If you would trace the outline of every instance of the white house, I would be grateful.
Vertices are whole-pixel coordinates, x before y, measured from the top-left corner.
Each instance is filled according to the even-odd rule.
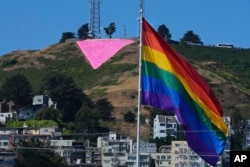
[[[42,105],[40,106],[45,105],[49,107],[54,106],[54,108],[56,108],[56,104],[50,99],[52,98],[50,98],[46,95],[35,95],[33,98],[32,106],[33,105]]]
[[[177,137],[177,133],[178,123],[176,117],[174,116],[156,115],[156,118],[155,116],[154,120],[153,137],[154,139],[158,137],[159,138],[164,138],[168,135],[169,135],[173,137]]]
[[[13,119],[13,112],[9,112],[5,113],[0,113],[0,123],[5,124],[7,120],[9,120]]]

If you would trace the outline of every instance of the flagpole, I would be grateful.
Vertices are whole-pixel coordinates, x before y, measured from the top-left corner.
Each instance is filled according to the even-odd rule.
[[[139,151],[140,145],[140,120],[141,104],[141,68],[142,62],[141,64],[142,50],[142,25],[143,9],[143,0],[140,0],[140,14],[139,23],[140,21],[139,28],[139,37],[140,41],[139,46],[139,71],[138,88],[138,100],[137,123],[137,139],[136,156],[136,167],[140,167],[140,149]]]

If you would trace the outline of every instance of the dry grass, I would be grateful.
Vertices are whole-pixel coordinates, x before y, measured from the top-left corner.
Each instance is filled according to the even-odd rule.
[[[118,84],[106,86],[96,86],[88,90],[84,90],[86,94],[90,94],[97,89],[101,89],[105,90],[105,94],[100,97],[96,97],[94,100],[102,98],[107,98],[113,105],[115,109],[113,115],[118,120],[114,122],[110,122],[109,127],[110,129],[122,134],[127,134],[134,138],[136,135],[136,123],[132,123],[132,124],[124,122],[123,119],[124,114],[128,111],[135,111],[138,104],[137,97],[138,99],[138,74],[138,70],[136,69],[133,71],[124,72],[118,79]],[[220,101],[224,109],[225,115],[230,115],[231,111],[229,108],[236,107],[241,111],[248,111],[248,103],[250,95],[229,83],[223,78],[201,67],[203,67],[208,65],[217,68],[219,64],[214,62],[206,62],[201,65],[195,65],[199,73],[210,80],[209,83],[213,85],[213,89]],[[44,67],[42,63],[38,61],[39,56],[48,59],[55,60],[56,58],[55,53],[59,52],[69,45],[69,43],[64,43],[62,44],[52,45],[39,51],[16,51],[11,53],[8,59],[17,59],[19,63],[18,65],[7,67],[3,70],[11,70],[23,67],[28,68],[33,67],[40,68]],[[134,51],[139,49],[137,45],[131,45],[126,47],[116,54],[118,55],[124,53],[132,53],[130,54],[126,54],[123,59],[118,62],[113,63],[120,64],[138,64],[138,52]],[[141,128],[141,135],[144,140],[150,137],[150,129],[147,124],[142,123]],[[149,112],[142,107],[141,116],[142,114],[145,118],[149,118]],[[243,117],[249,118],[250,116],[249,112],[242,112]],[[74,51],[79,53],[79,50]]]

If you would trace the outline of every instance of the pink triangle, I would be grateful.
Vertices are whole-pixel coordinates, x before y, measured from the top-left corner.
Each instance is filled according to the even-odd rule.
[[[115,55],[118,51],[127,45],[132,43],[134,42],[133,40],[125,39],[89,39],[91,40],[86,40],[78,41],[76,42],[84,55],[86,57],[93,69],[97,69],[98,68],[109,59]]]

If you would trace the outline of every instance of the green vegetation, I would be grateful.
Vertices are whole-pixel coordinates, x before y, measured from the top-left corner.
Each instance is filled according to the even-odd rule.
[[[90,98],[99,97],[101,97],[105,95],[106,93],[105,94],[106,89],[94,89],[89,95]]]
[[[6,127],[11,128],[19,128],[25,126],[23,125],[27,125],[29,127],[54,127],[59,125],[55,122],[51,120],[39,120],[41,121],[35,120],[28,120],[26,121],[11,121],[6,124]]]
[[[130,49],[125,52],[121,52],[104,64],[97,70],[93,70],[77,47],[74,43],[62,43],[48,47],[46,50],[22,53],[15,52],[0,58],[0,87],[10,87],[9,80],[11,77],[15,82],[17,76],[21,73],[23,79],[21,83],[30,83],[33,95],[45,93],[49,95],[53,100],[58,102],[58,110],[50,109],[44,109],[39,111],[33,120],[23,121],[11,121],[6,124],[6,127],[20,128],[26,125],[29,127],[39,127],[60,126],[63,130],[63,134],[88,133],[100,133],[107,132],[111,129],[121,130],[120,124],[114,119],[113,114],[114,108],[111,102],[106,99],[99,99],[103,96],[108,94],[106,87],[99,87],[101,86],[119,85],[118,79],[126,73],[129,76],[138,76],[138,65],[129,62],[127,57],[133,55],[137,56],[139,51]],[[216,92],[222,103],[224,111],[227,111],[232,117],[232,127],[237,131],[241,120],[250,118],[248,105],[250,89],[250,49],[233,48],[229,49],[210,46],[193,46],[183,43],[171,46],[190,63],[199,70],[207,71],[207,75],[202,76]],[[152,127],[153,120],[156,115],[172,115],[171,113],[167,113],[160,110],[144,107],[149,112],[150,126]],[[148,137],[142,137],[152,142],[156,142],[158,147],[163,144],[169,144],[173,138],[169,136],[164,139],[154,139]],[[241,137],[238,132],[232,138],[232,147],[235,151],[241,149],[240,141]],[[136,116],[134,112],[130,111],[123,114],[123,120],[128,123],[134,124]],[[52,153],[48,152],[35,152],[31,158],[38,157],[38,159],[48,158],[47,155],[53,157]],[[234,103],[235,97],[231,96],[232,99],[228,99],[229,91],[234,95],[238,92],[244,92],[245,96],[237,97],[239,103]],[[27,151],[19,149],[19,156],[27,155]],[[146,116],[141,114],[141,123],[144,124]],[[2,100],[5,95],[10,95],[8,92],[0,93]],[[95,141],[96,136],[88,136],[91,142]],[[50,163],[58,162],[58,157],[54,157]],[[29,89],[29,84],[18,89],[24,88],[28,85],[27,94],[31,94]],[[218,78],[222,78],[223,82],[214,83]],[[134,47],[139,44],[137,41],[129,47]],[[132,94],[128,97],[135,100],[136,96]],[[178,139],[183,139],[183,134],[179,133]],[[90,93],[88,96],[84,93],[87,89]],[[27,163],[31,159],[26,159],[23,163]],[[26,143],[27,146],[32,145],[35,143]],[[80,138],[80,136],[74,136],[74,138]],[[91,100],[96,98],[96,102]],[[230,86],[227,90],[226,85]],[[16,97],[12,96],[9,99]],[[21,102],[20,106],[23,106]]]
[[[182,55],[192,64],[196,64],[216,74],[217,74],[225,79],[227,79],[230,83],[239,85],[244,88],[250,90],[249,83],[250,85],[250,49],[230,48],[219,48],[211,46],[202,46],[178,45],[173,45],[174,48]],[[209,64],[208,62],[213,62]],[[203,64],[206,63],[208,64]]]
[[[163,24],[159,26],[157,30],[157,31],[160,35],[162,37],[167,40],[171,39],[172,36],[165,24]]]
[[[126,63],[122,64],[118,64],[114,63],[119,61],[125,59],[127,55],[135,54],[139,51],[133,51],[123,52],[113,58],[98,69],[94,71],[88,63],[87,63],[77,47],[74,43],[63,44],[63,47],[53,46],[51,46],[46,52],[44,50],[39,57],[33,58],[33,62],[40,65],[32,65],[32,63],[28,69],[23,66],[31,61],[28,58],[21,61],[14,59],[9,53],[7,56],[0,59],[1,66],[0,67],[0,86],[7,77],[20,73],[24,74],[28,79],[32,86],[33,91],[36,92],[40,89],[42,79],[59,72],[64,73],[72,77],[78,86],[84,90],[91,88],[98,85],[107,85],[116,84],[119,77],[125,72],[134,70],[137,66],[133,64]],[[250,49],[231,48],[233,49],[218,48],[211,46],[202,46],[178,45],[173,45],[174,49],[178,52],[192,64],[197,65],[214,73],[224,78],[233,84],[236,84],[246,89],[250,90],[250,57]],[[14,67],[16,66],[21,66],[18,68],[13,68],[13,70],[3,70],[8,67]],[[49,55],[47,54],[55,56],[55,58],[48,58],[44,55]],[[214,64],[204,64],[207,62],[214,62]],[[33,53],[26,53],[31,54]]]
[[[74,82],[76,88],[80,88],[83,92],[87,91],[91,93],[89,97],[98,99],[102,96],[107,95],[107,88],[98,88],[102,86],[119,85],[118,79],[126,73],[129,76],[138,76],[138,64],[129,63],[127,56],[128,57],[132,55],[137,56],[139,52],[138,41],[128,46],[126,51],[122,51],[97,69],[93,70],[77,47],[75,43],[71,42],[52,45],[42,51],[22,52],[14,52],[0,58],[0,86],[4,85],[6,79],[20,73],[25,76],[31,85],[33,94],[43,93],[41,88],[46,79],[59,73],[70,77]],[[204,76],[204,78],[211,86],[219,96],[223,105],[224,110],[229,113],[231,111],[230,106],[234,105],[236,109],[242,112],[245,118],[249,118],[250,116],[246,111],[248,111],[248,95],[241,97],[237,97],[242,105],[238,105],[234,103],[235,99],[225,99],[228,95],[228,90],[224,89],[226,85],[230,85],[230,92],[235,93],[241,91],[249,94],[250,88],[250,49],[232,48],[220,48],[212,46],[193,46],[180,43],[179,45],[173,43],[172,47],[189,62],[198,69],[209,71],[208,75]],[[62,128],[69,132],[76,127],[72,126],[69,124],[64,124]],[[86,109],[96,114],[97,106],[94,104]],[[95,126],[99,128],[100,121],[103,121],[100,114],[97,114],[98,121],[97,121]],[[214,83],[218,77],[222,77],[224,81],[220,83]],[[81,126],[81,119],[79,119],[76,126]],[[79,118],[83,118],[84,114],[79,112]],[[46,117],[46,112],[42,113],[41,117]],[[85,127],[81,128],[90,131],[89,127]],[[75,115],[78,110],[74,110]],[[68,121],[73,121],[73,117]]]
[[[61,43],[64,42],[68,39],[70,39],[75,38],[75,34],[72,32],[64,32],[63,34],[62,32],[62,36],[59,42]]]
[[[27,140],[20,139],[18,143],[18,145],[15,149],[17,153],[17,166],[20,167],[25,167],[29,166],[44,167],[46,166],[51,167],[66,167],[68,166],[66,161],[58,154],[53,151],[53,150],[49,148],[49,142],[42,142],[38,139],[31,138],[31,140],[25,141]]]
[[[111,23],[107,26],[109,27],[104,27],[104,30],[107,35],[110,39],[112,38],[112,34],[116,31],[116,26],[114,22]]]
[[[14,65],[18,62],[16,59],[10,59],[12,60],[7,60],[3,61],[1,66],[4,67],[6,67]]]
[[[2,97],[0,97],[8,101],[12,100],[15,103],[16,107],[24,107],[30,104],[32,100],[32,94],[31,96],[32,91],[31,86],[27,79],[24,75],[20,74],[17,74],[13,76],[8,78],[7,78],[1,88],[1,93],[0,93]]]
[[[124,115],[124,119],[126,122],[133,123],[136,121],[136,114],[135,113],[131,111],[127,111]]]
[[[37,66],[38,65],[28,68],[21,67],[16,69],[6,71],[2,65],[0,68],[0,85],[10,76],[20,73],[26,76],[32,86],[33,92],[38,92],[41,86],[42,80],[47,77],[55,74],[59,72],[64,73],[72,77],[77,85],[83,90],[88,89],[97,85],[103,85],[116,84],[118,77],[122,75],[126,71],[135,69],[137,65],[129,64],[113,64],[109,61],[100,68],[96,70],[93,70],[90,65],[86,62],[84,58],[74,43],[70,43],[61,48],[51,47],[47,52],[43,52],[41,55],[33,60],[39,63],[41,67]],[[13,65],[25,64],[30,60],[24,60]],[[46,55],[50,54],[55,56],[55,60],[42,55]],[[0,59],[0,63],[6,61],[4,56]],[[120,58],[115,58],[114,62],[115,61],[119,61]],[[128,54],[124,54],[120,57],[124,57]]]

